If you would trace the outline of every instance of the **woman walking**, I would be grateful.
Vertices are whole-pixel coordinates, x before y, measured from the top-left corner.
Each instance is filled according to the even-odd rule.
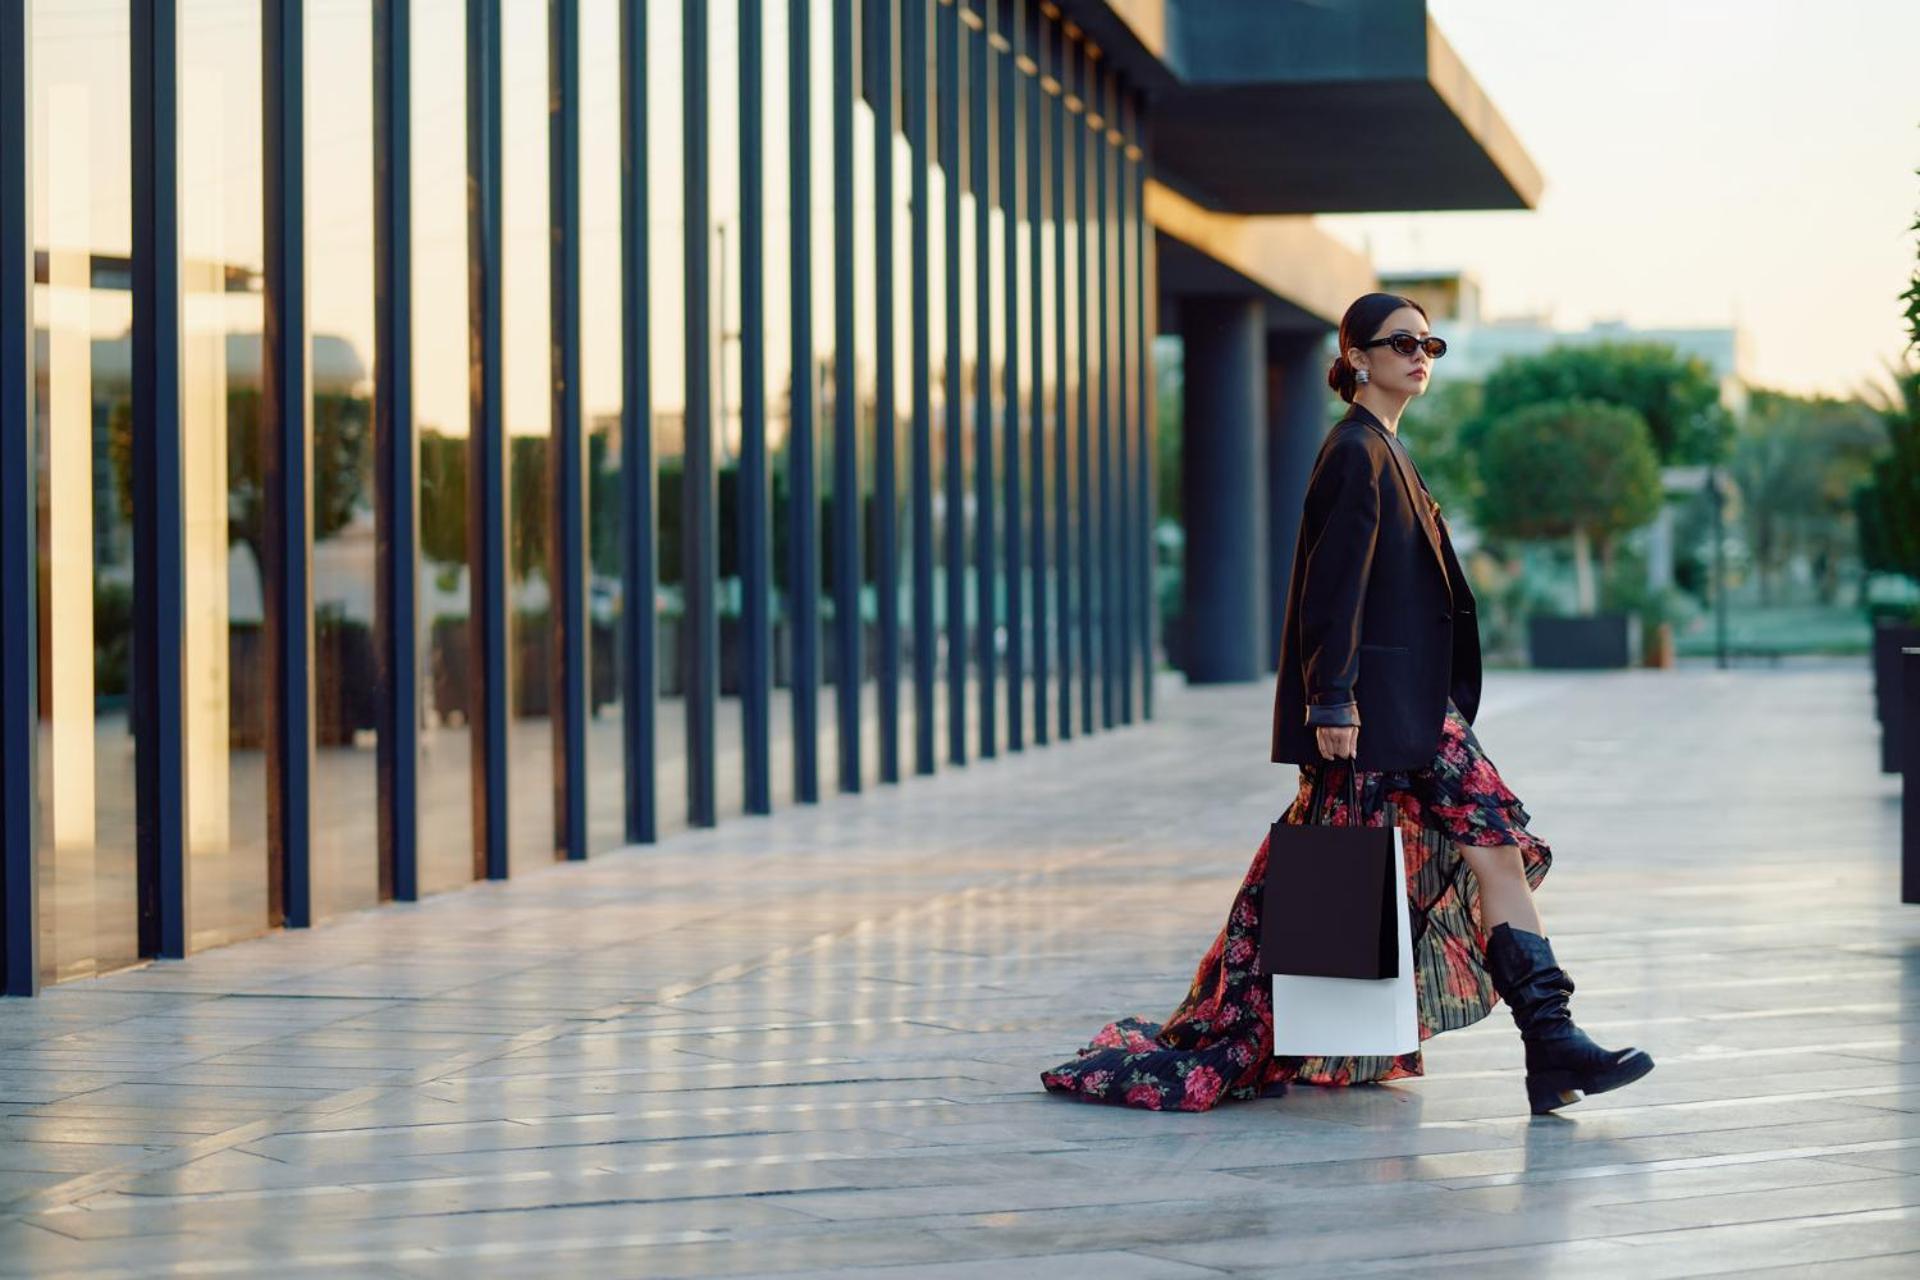
[[[1308,484],[1289,586],[1274,710],[1272,760],[1299,765],[1299,789],[1282,822],[1304,823],[1322,786],[1327,821],[1347,825],[1344,770],[1354,769],[1360,822],[1381,827],[1395,805],[1403,830],[1421,1038],[1471,1024],[1504,999],[1522,1036],[1530,1110],[1539,1115],[1638,1079],[1655,1065],[1646,1051],[1602,1049],[1573,1023],[1568,1007],[1574,983],[1556,961],[1532,896],[1553,862],[1550,846],[1527,829],[1528,814],[1498,775],[1471,729],[1480,698],[1481,660],[1474,600],[1440,514],[1398,432],[1402,409],[1425,390],[1446,342],[1430,334],[1424,308],[1403,296],[1371,292],[1347,308],[1327,381],[1352,408],[1326,437]],[[1040,1073],[1045,1088],[1088,1100],[1153,1109],[1205,1110],[1224,1098],[1251,1099],[1286,1081],[1329,1085],[1387,1081],[1425,1074],[1421,1051],[1381,1057],[1275,1057],[1269,980],[1258,973],[1259,924],[1268,849],[1264,836],[1222,929],[1202,959],[1186,997],[1162,1024],[1129,1015],[1109,1024],[1072,1060]]]

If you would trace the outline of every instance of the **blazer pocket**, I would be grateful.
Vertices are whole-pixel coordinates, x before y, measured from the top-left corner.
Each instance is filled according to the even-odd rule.
[[[1363,643],[1357,647],[1362,651],[1370,651],[1390,653],[1406,653],[1410,651],[1408,646],[1402,645],[1387,645]]]

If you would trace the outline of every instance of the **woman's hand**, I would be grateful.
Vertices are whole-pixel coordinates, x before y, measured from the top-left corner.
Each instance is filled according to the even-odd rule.
[[[1322,756],[1331,759],[1352,758],[1357,756],[1357,746],[1358,726],[1324,726],[1316,726],[1317,746]]]

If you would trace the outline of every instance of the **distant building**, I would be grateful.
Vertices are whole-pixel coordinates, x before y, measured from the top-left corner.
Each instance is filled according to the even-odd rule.
[[[1409,296],[1426,308],[1432,328],[1448,340],[1447,377],[1464,381],[1482,381],[1505,360],[1537,355],[1556,347],[1645,342],[1660,343],[1705,361],[1719,383],[1721,404],[1733,414],[1744,410],[1749,386],[1746,332],[1738,327],[1636,329],[1618,320],[1599,322],[1579,331],[1553,328],[1547,314],[1520,314],[1489,321],[1482,315],[1480,285],[1472,273],[1462,270],[1381,273],[1381,290]],[[1667,502],[1644,532],[1649,588],[1662,591],[1674,584],[1676,521],[1675,501],[1694,501],[1716,479],[1705,466],[1662,467],[1662,486]],[[1730,501],[1735,493],[1724,472],[1716,480]],[[1469,529],[1462,543],[1470,547],[1476,539]]]
[[[1472,273],[1462,270],[1382,273],[1381,289],[1414,298],[1427,308],[1432,325],[1450,342],[1445,374],[1454,379],[1479,382],[1506,359],[1539,354],[1554,347],[1649,341],[1669,345],[1683,354],[1701,357],[1720,383],[1722,405],[1736,413],[1745,407],[1750,356],[1746,332],[1738,327],[1635,328],[1619,320],[1603,321],[1579,330],[1554,328],[1546,314],[1520,314],[1488,320],[1482,313],[1480,283]]]

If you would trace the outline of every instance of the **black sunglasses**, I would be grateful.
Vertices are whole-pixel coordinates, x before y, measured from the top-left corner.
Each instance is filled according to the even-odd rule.
[[[1397,353],[1407,356],[1413,355],[1415,351],[1423,349],[1431,359],[1438,359],[1447,352],[1447,343],[1436,335],[1420,338],[1403,331],[1397,331],[1387,337],[1374,339],[1361,344],[1364,349],[1386,344]]]

